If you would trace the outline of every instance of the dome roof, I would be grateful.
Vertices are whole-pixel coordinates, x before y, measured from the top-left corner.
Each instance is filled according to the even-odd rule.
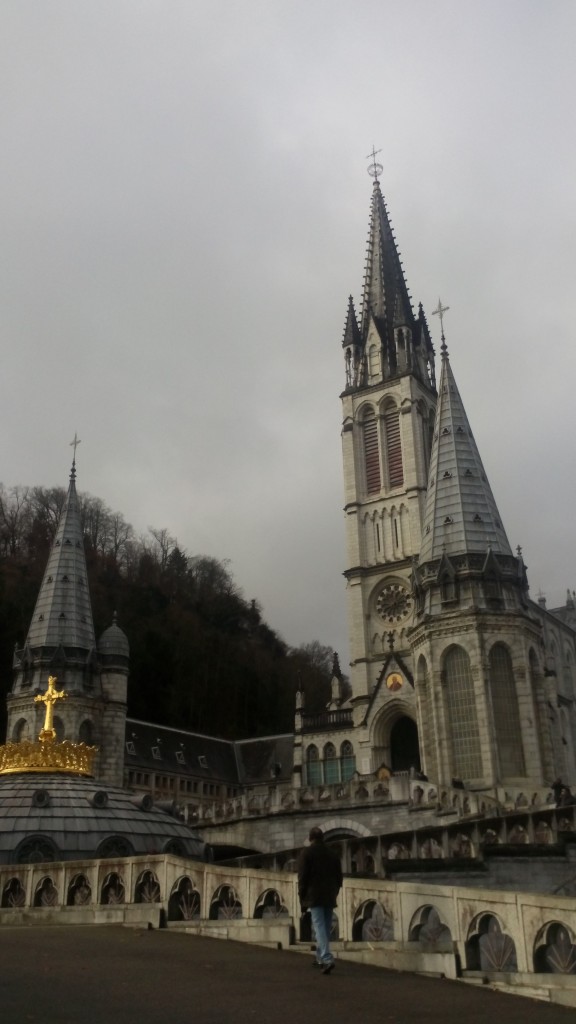
[[[106,657],[114,657],[129,658],[129,643],[125,633],[117,624],[116,617],[116,613],[114,613],[113,624],[102,633],[98,643],[98,650],[101,656]]]
[[[167,811],[155,806],[148,795],[135,794],[121,788],[99,784],[92,779],[78,776],[35,772],[0,776],[0,864],[116,857],[165,852],[205,860],[207,846],[190,828]]]

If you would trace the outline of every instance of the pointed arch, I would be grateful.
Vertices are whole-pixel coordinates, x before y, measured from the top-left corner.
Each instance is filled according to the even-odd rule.
[[[444,660],[444,676],[446,687],[446,698],[452,755],[452,772],[455,777],[461,779],[479,778],[483,775],[480,739],[474,689],[470,661],[467,651],[459,645],[452,645],[446,653]]]
[[[525,775],[525,765],[518,702],[511,655],[505,643],[498,642],[491,648],[489,656],[489,684],[492,706],[498,761],[501,777],[521,776]]]
[[[320,761],[318,747],[314,744],[310,744],[306,750],[306,781],[308,785],[319,785],[322,781],[322,766]]]
[[[379,493],[381,486],[381,474],[378,429],[378,421],[373,407],[367,407],[362,414],[362,439],[366,490],[367,494]]]

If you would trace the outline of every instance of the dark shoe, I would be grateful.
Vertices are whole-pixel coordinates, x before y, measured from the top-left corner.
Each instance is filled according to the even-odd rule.
[[[314,958],[312,961],[312,965],[314,968],[318,968],[322,967],[322,963]]]
[[[335,965],[333,961],[322,966],[322,973],[326,975],[329,975],[333,970]]]

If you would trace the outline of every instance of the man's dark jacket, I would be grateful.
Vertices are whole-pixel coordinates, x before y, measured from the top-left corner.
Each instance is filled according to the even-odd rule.
[[[323,842],[313,842],[301,852],[298,864],[298,889],[300,901],[303,908],[318,906],[332,908],[336,906],[337,896],[342,884],[342,872],[338,855],[334,850]]]

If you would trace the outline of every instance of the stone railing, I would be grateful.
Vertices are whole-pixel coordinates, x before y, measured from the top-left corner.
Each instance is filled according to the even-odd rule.
[[[576,901],[562,896],[402,882],[373,878],[345,877],[332,923],[336,956],[397,969],[492,980],[511,986],[525,984],[566,1005],[576,1005]],[[310,939],[308,922],[300,917],[296,875],[290,871],[270,871],[200,863],[166,855],[101,861],[15,865],[0,869],[0,925],[119,923],[176,927],[191,933],[287,946],[297,939]]]
[[[302,712],[302,733],[315,733],[344,728],[351,728],[353,724],[353,714],[351,709],[336,709],[332,710],[315,713]]]
[[[218,803],[206,804],[198,808],[194,822],[198,827],[279,814],[316,811],[323,813],[329,808],[353,807],[359,809],[372,805],[404,805],[412,812],[427,810],[440,817],[451,816],[458,818],[477,816],[491,816],[516,810],[531,810],[554,806],[554,796],[547,787],[518,787],[478,792],[457,788],[441,786],[433,782],[411,778],[408,772],[392,774],[388,779],[378,779],[373,776],[355,776],[346,782],[327,785],[305,786],[297,790],[290,785],[275,784],[253,788],[237,798]]]

